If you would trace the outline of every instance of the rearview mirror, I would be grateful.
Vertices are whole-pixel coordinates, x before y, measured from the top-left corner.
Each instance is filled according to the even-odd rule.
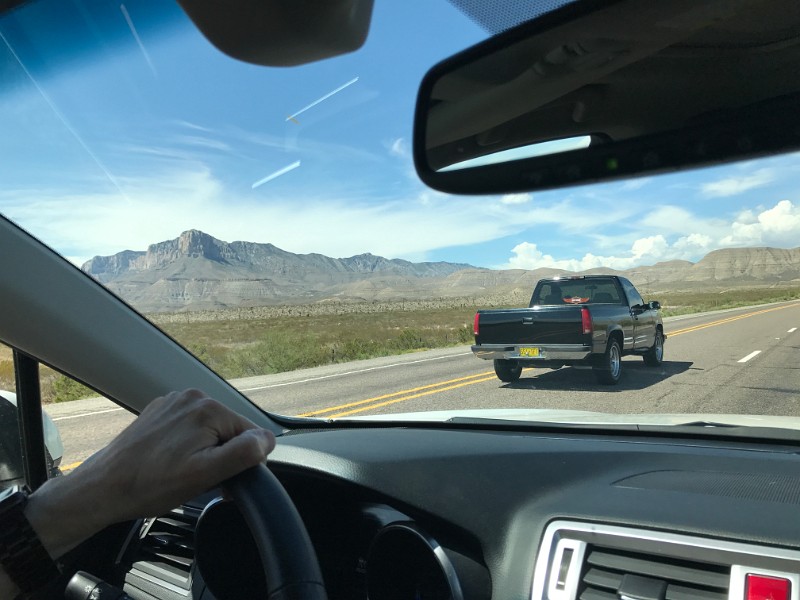
[[[800,147],[800,4],[795,0],[680,0],[599,2],[586,0],[568,5],[494,37],[434,66],[422,81],[417,101],[414,137],[414,160],[421,179],[435,189],[455,193],[505,193],[551,188],[675,170],[776,153]]]

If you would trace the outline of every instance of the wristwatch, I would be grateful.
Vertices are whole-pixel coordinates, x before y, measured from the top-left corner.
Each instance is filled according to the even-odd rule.
[[[49,583],[59,575],[60,571],[57,565],[49,555],[25,516],[24,511],[30,491],[27,487],[16,485],[0,492],[0,563],[7,574],[24,595],[32,592]]]

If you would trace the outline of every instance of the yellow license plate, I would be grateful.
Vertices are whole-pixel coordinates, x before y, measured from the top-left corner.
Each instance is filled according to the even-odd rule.
[[[525,347],[519,349],[519,355],[522,357],[540,357],[540,349],[535,347],[529,348]]]

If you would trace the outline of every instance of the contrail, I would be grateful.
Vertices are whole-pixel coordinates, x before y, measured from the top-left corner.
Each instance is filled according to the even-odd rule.
[[[302,164],[299,160],[259,180],[252,184],[252,190],[272,180],[293,170],[297,168]]]
[[[47,104],[56,116],[62,123],[67,130],[92,159],[112,184],[126,200],[129,200],[128,196],[122,189],[116,179],[73,127],[33,76],[4,35],[0,32],[0,38],[6,46],[16,61]]]
[[[350,86],[358,81],[359,77],[356,77],[342,85],[325,95],[311,103],[295,113],[289,116],[285,120],[286,122],[291,121],[298,123],[295,118],[299,115]]]
[[[130,16],[124,4],[120,4],[120,9],[129,27],[134,38],[141,50],[148,65],[154,76],[158,76],[156,70],[144,45]]]

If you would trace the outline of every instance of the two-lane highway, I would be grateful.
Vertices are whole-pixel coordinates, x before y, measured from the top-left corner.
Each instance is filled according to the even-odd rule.
[[[669,319],[666,323],[665,363],[659,368],[647,368],[640,357],[628,357],[623,361],[624,377],[618,386],[598,386],[590,369],[525,369],[520,381],[506,385],[493,376],[492,363],[474,358],[467,347],[423,356],[394,358],[390,364],[376,365],[369,360],[316,377],[308,373],[284,374],[286,380],[269,386],[267,377],[261,385],[241,387],[262,408],[285,414],[301,414],[329,418],[397,412],[478,408],[530,408],[573,409],[620,413],[740,413],[800,415],[800,409],[786,397],[800,395],[800,372],[795,366],[799,339],[791,329],[800,326],[800,302]]]
[[[490,362],[473,357],[467,346],[355,362],[234,381],[235,385],[264,410],[284,414],[331,418],[417,411],[482,408],[527,408],[570,409],[617,413],[726,413],[800,416],[800,301],[668,319],[665,323],[667,338],[664,364],[656,368],[646,367],[640,357],[627,357],[623,362],[623,378],[618,386],[600,386],[589,369],[526,369],[518,382],[507,384],[496,379]],[[131,415],[105,401],[81,401],[47,408],[61,430],[66,449],[65,466],[79,462],[104,445],[133,419]]]

